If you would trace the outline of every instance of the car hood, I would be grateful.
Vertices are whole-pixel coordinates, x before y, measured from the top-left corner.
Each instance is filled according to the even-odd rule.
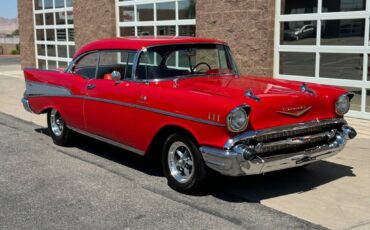
[[[273,78],[250,76],[209,76],[207,77],[193,77],[176,81],[175,86],[177,89],[190,91],[203,94],[219,96],[228,98],[235,102],[235,105],[241,105],[245,104],[251,107],[250,121],[254,129],[268,128],[275,126],[314,120],[319,119],[326,119],[335,117],[334,108],[334,102],[339,95],[345,92],[341,89],[328,86],[323,86],[315,84],[306,84],[315,93],[303,92],[301,89],[303,83],[301,82],[273,79]],[[246,95],[248,91],[256,97]]]
[[[296,34],[294,33],[301,31],[301,29],[292,29],[284,31],[284,33],[292,34]]]

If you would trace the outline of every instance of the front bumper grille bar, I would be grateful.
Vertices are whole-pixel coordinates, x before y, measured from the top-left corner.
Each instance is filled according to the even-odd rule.
[[[234,176],[259,174],[289,168],[301,166],[307,164],[335,155],[343,149],[347,140],[354,138],[356,136],[356,132],[353,128],[349,127],[344,119],[330,119],[332,120],[317,121],[290,126],[291,129],[301,131],[306,134],[305,130],[310,130],[309,133],[312,132],[312,127],[337,127],[337,129],[332,129],[328,131],[300,136],[287,137],[283,133],[284,139],[270,141],[266,138],[266,143],[262,142],[258,142],[257,138],[262,135],[268,135],[272,134],[277,135],[278,132],[284,132],[287,127],[279,127],[274,130],[273,129],[257,131],[253,131],[253,135],[250,133],[243,134],[244,139],[240,138],[228,149],[220,149],[206,146],[202,146],[200,150],[207,166],[225,175]],[[258,143],[253,145],[246,145],[246,143]]]
[[[294,148],[304,145],[316,143],[324,141],[328,141],[334,138],[336,133],[337,133],[337,130],[333,129],[330,131],[322,132],[320,133],[307,135],[303,136],[291,137],[287,138],[287,139],[263,143],[265,142],[260,142],[256,145],[254,149],[257,154],[261,154],[263,153],[270,152],[287,149]]]

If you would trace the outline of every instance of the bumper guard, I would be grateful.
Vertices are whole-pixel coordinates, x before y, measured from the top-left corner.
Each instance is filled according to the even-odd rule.
[[[247,158],[243,149],[237,148],[237,145],[229,149],[222,149],[205,146],[201,146],[200,150],[207,166],[225,175],[232,176],[253,175],[301,166],[307,164],[309,164],[334,155],[340,152],[344,147],[347,140],[352,139],[356,136],[356,131],[352,128],[345,124],[344,124],[341,131],[336,131],[332,139],[328,143],[294,153],[277,155],[266,157],[259,156],[257,155],[252,158]]]
[[[24,98],[22,98],[21,101],[25,110],[31,113],[33,113],[33,112],[30,106],[28,99]]]

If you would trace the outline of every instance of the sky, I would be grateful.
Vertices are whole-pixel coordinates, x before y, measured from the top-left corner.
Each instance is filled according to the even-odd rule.
[[[17,0],[0,0],[0,17],[9,18],[16,18],[17,16]]]

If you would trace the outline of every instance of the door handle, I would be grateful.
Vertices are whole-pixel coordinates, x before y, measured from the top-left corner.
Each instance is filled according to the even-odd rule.
[[[94,84],[88,84],[87,86],[87,90],[91,90],[95,88],[97,86]]]

